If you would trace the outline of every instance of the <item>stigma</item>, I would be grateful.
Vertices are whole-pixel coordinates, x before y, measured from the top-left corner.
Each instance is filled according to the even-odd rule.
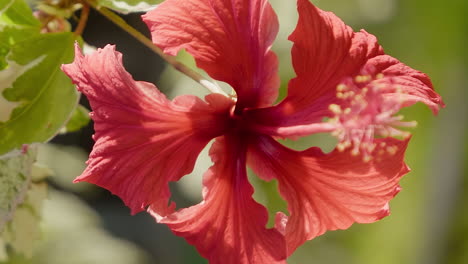
[[[335,129],[332,133],[339,141],[337,148],[341,152],[351,147],[351,155],[362,155],[364,161],[370,161],[377,146],[373,139],[380,137],[383,138],[387,137],[406,138],[410,136],[409,132],[401,130],[402,127],[414,127],[418,124],[414,121],[403,121],[403,116],[397,114],[403,105],[402,90],[396,85],[392,83],[391,78],[384,78],[382,73],[375,75],[359,75],[354,78],[349,78],[337,86],[336,93],[337,103],[329,106],[331,117],[328,122],[334,125]],[[390,154],[395,154],[396,150],[392,147],[380,146],[379,153],[383,150]]]

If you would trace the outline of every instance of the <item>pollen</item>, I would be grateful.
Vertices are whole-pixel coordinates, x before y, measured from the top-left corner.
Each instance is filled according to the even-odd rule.
[[[355,77],[355,82],[360,83],[365,83],[371,80],[373,78],[369,75],[359,75]]]
[[[386,154],[395,155],[399,149],[387,145],[382,141],[378,146],[375,142],[375,137],[388,137],[407,138],[410,134],[409,132],[400,130],[401,127],[412,127],[416,126],[416,122],[412,121],[403,121],[404,117],[397,114],[403,105],[403,100],[401,95],[404,95],[404,91],[399,87],[393,84],[390,78],[387,78],[381,73],[372,76],[366,74],[347,79],[336,87],[336,98],[339,99],[336,103],[330,105],[329,108],[332,116],[327,121],[334,124],[336,128],[332,133],[333,136],[337,137],[339,142],[337,146],[338,151],[344,151],[349,149],[352,155],[362,155],[364,161],[370,161],[374,157]],[[375,151],[377,147],[379,151]]]

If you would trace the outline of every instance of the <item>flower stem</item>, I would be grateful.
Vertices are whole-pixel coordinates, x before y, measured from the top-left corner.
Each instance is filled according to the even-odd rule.
[[[90,8],[89,7],[88,3],[84,2],[83,1],[83,6],[81,12],[78,24],[74,32],[74,34],[78,36],[82,34],[86,25],[89,15]]]
[[[163,53],[163,52],[160,48],[153,44],[151,40],[131,26],[125,22],[122,18],[103,6],[99,6],[95,1],[91,0],[83,0],[86,2],[101,14],[132,36],[149,48],[177,70],[187,76],[194,80],[213,93],[218,93],[227,96],[225,92],[215,83],[207,79],[184,64],[178,61],[172,56]]]

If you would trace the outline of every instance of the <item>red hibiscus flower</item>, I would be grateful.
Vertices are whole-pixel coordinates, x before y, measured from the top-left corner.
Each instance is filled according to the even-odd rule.
[[[306,0],[298,0],[299,22],[290,39],[293,43],[292,58],[297,77],[290,81],[287,98],[273,106],[278,93],[277,57],[270,49],[278,30],[277,17],[267,0],[167,0],[142,17],[152,32],[153,43],[172,56],[184,48],[195,57],[197,65],[215,79],[228,83],[237,93],[233,99],[219,94],[210,94],[203,100],[193,96],[181,96],[170,101],[152,84],[133,80],[122,66],[121,55],[110,45],[90,56],[83,56],[77,48],[75,62],[62,68],[88,98],[93,109],[92,118],[95,123],[95,145],[88,161],[88,167],[75,181],[87,181],[103,187],[118,195],[134,213],[147,209],[159,223],[165,223],[175,234],[184,238],[212,263],[234,264],[245,263],[282,263],[299,245],[329,230],[345,229],[354,223],[370,223],[389,215],[388,203],[400,189],[398,182],[409,170],[403,160],[409,136],[398,128],[415,125],[395,115],[400,109],[418,102],[426,103],[435,114],[443,104],[427,76],[386,55],[374,36],[364,31],[355,32],[332,13],[322,11]],[[188,208],[177,210],[170,200],[169,182],[178,180],[191,171],[201,150],[213,139],[210,155],[214,164],[204,175],[203,202]],[[268,214],[266,209],[252,198],[253,188],[248,182],[246,166],[250,167],[264,180],[278,179],[280,195],[288,202],[288,214],[277,213],[275,228],[266,228]],[[338,138],[340,144],[330,153],[324,153],[316,147],[301,151],[292,150],[279,143],[275,138],[299,137],[318,132],[330,132]]]

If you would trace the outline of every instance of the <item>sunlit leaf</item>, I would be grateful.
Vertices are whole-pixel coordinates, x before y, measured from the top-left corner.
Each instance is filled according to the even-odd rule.
[[[7,66],[6,57],[10,51],[12,46],[19,42],[27,39],[39,34],[40,29],[35,27],[25,28],[18,28],[11,26],[7,26],[0,30],[0,70],[4,70]]]
[[[66,132],[72,132],[80,130],[82,128],[88,124],[90,120],[89,115],[89,111],[84,107],[80,105],[78,105],[76,109],[74,111],[70,119],[66,125]]]
[[[5,58],[9,52],[11,47],[16,43],[31,37],[39,33],[41,24],[34,16],[28,5],[22,0],[1,0],[0,3],[0,70],[3,70],[7,65]]]
[[[48,14],[58,17],[65,18],[70,18],[73,14],[73,13],[78,10],[83,6],[78,2],[80,1],[61,1],[60,4],[55,3],[52,1],[48,1],[50,2],[43,1],[45,2],[38,2],[36,6],[35,7],[36,9]]]
[[[18,27],[39,27],[40,23],[33,15],[31,10],[24,0],[0,0],[0,28],[5,25],[14,25]]]
[[[161,3],[164,0],[100,0],[99,5],[107,7],[113,10],[121,13],[126,14],[133,12],[146,12],[151,10],[155,8],[157,4]]]
[[[68,77],[60,69],[60,65],[71,62],[73,55],[73,44],[77,38],[72,32],[60,33],[41,34],[15,44],[7,57],[8,67],[0,72],[0,92],[3,91],[3,96],[7,101],[16,103],[18,107],[13,110],[8,120],[0,124],[0,155],[19,147],[24,144],[47,141],[56,134],[69,118],[77,103],[78,94]]]

